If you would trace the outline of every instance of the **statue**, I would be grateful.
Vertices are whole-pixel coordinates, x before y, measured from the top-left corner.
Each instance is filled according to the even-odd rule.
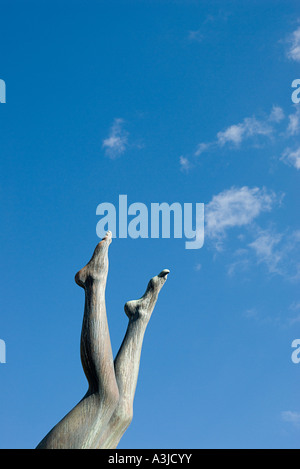
[[[75,275],[75,282],[85,290],[85,303],[81,337],[81,361],[88,383],[88,390],[82,399],[44,438],[38,445],[36,449],[115,449],[132,420],[133,412],[133,402],[138,376],[141,352],[144,334],[161,289],[167,278],[169,270],[165,269],[161,273],[150,280],[145,293],[140,299],[127,302],[124,308],[129,320],[128,327],[123,342],[115,359],[113,359],[105,306],[105,290],[108,271],[108,249],[112,239],[112,234],[108,231],[106,235],[96,247],[92,257],[88,264]]]

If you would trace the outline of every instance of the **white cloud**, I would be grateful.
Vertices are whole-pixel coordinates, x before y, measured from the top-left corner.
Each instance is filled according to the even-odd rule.
[[[285,277],[286,278],[291,281],[298,281],[300,277],[300,264],[298,260],[299,258],[300,234],[300,230],[291,231],[287,231],[283,233],[279,233],[273,230],[262,230],[260,229],[257,234],[254,241],[249,244],[249,246],[254,252],[259,264],[263,263],[267,266],[269,273],[273,274],[275,273]]]
[[[292,136],[297,135],[300,131],[300,108],[297,104],[295,107],[295,109],[296,109],[294,113],[289,115],[288,118],[289,118],[289,122],[288,126],[287,131],[288,136]]]
[[[210,143],[202,143],[198,144],[197,148],[194,154],[195,156],[199,156],[206,151],[207,151],[212,144]]]
[[[258,316],[258,312],[256,308],[252,308],[247,310],[243,313],[243,316],[246,318],[254,318]]]
[[[198,29],[188,31],[188,40],[196,42],[202,42],[205,38],[209,38],[213,34],[220,24],[226,22],[231,14],[224,11],[220,11],[214,15],[207,15],[205,19],[200,24]]]
[[[223,130],[217,132],[215,140],[199,143],[193,153],[193,158],[198,157],[204,153],[212,150],[229,146],[234,149],[240,148],[243,143],[247,141],[253,146],[259,146],[267,140],[278,143],[286,141],[300,134],[300,106],[296,105],[293,112],[287,115],[281,107],[277,105],[273,105],[271,111],[263,117],[259,119],[255,116],[245,118],[239,123],[231,125]],[[294,166],[296,169],[300,169],[300,146],[294,150],[287,148],[283,151],[280,159],[287,164]],[[191,168],[191,160],[181,156],[181,168],[186,170]]]
[[[212,199],[205,207],[205,236],[208,241],[213,241],[215,249],[220,252],[224,249],[224,241],[230,230],[240,228],[235,233],[235,241],[241,243],[232,253],[227,272],[228,276],[232,276],[239,272],[249,272],[250,267],[256,264],[265,266],[269,274],[279,275],[291,282],[300,282],[300,262],[299,258],[300,244],[300,230],[291,230],[287,228],[281,233],[274,228],[262,229],[257,223],[257,218],[264,213],[269,212],[276,206],[281,205],[284,194],[278,195],[263,188],[256,187],[252,188],[245,186],[240,188],[233,187],[216,195]]]
[[[123,128],[124,120],[120,118],[116,118],[111,126],[108,138],[104,139],[102,146],[105,150],[105,153],[109,158],[114,159],[122,155],[125,151],[128,145],[128,134]]]
[[[252,137],[258,135],[270,136],[273,132],[273,128],[268,124],[267,120],[265,121],[260,121],[258,120],[254,117],[250,118],[246,118],[244,121],[244,125],[246,132],[246,136],[248,137]]]
[[[192,166],[188,158],[184,157],[185,156],[180,156],[179,160],[180,166],[182,171],[184,171],[188,172],[189,170]]]
[[[202,42],[203,38],[204,40],[204,35],[203,35],[201,30],[200,29],[198,30],[192,30],[188,32],[188,39],[191,41]]]
[[[238,145],[245,139],[259,135],[267,136],[271,135],[273,130],[271,126],[265,121],[260,121],[253,117],[245,118],[242,123],[228,127],[225,131],[218,132],[217,137],[217,141],[220,146],[222,146],[226,143],[235,143],[233,144]]]
[[[271,112],[269,116],[269,121],[277,123],[281,122],[285,117],[285,115],[283,109],[280,107],[275,105],[274,104]]]
[[[233,187],[220,193],[212,198],[211,202],[206,205],[206,236],[219,239],[225,236],[228,229],[236,227],[240,227],[248,225],[264,211],[270,211],[276,198],[274,193],[268,192],[264,189],[252,188],[245,186],[241,188]]]
[[[218,132],[217,136],[217,140],[219,144],[219,145],[223,146],[226,142],[231,142],[237,145],[241,143],[245,133],[245,129],[243,125],[241,124],[237,124],[239,125],[233,125],[229,127],[224,131],[222,131]]]
[[[296,311],[300,310],[300,301],[294,301],[290,306],[290,310],[295,311]]]
[[[274,273],[281,273],[279,266],[279,264],[282,259],[282,252],[274,250],[282,239],[282,234],[270,232],[266,230],[260,232],[256,239],[251,243],[249,245],[255,252],[259,263],[263,263],[267,264],[269,272]]]
[[[193,158],[198,157],[204,153],[212,150],[229,146],[234,149],[239,149],[244,142],[249,141],[252,146],[257,146],[266,141],[274,141],[274,138],[279,144],[279,138],[283,142],[300,134],[300,106],[294,106],[294,111],[287,116],[281,107],[277,105],[273,105],[271,111],[262,118],[258,119],[256,116],[244,118],[240,123],[234,124],[229,126],[224,130],[217,132],[215,140],[208,142],[200,142],[193,153]],[[300,169],[300,146],[295,151],[287,147],[282,154],[280,159],[286,163],[295,167],[296,169]],[[186,170],[192,168],[191,160],[181,156],[181,168]]]
[[[289,148],[285,149],[285,150],[282,155],[281,160],[287,164],[288,164],[295,167],[298,170],[300,170],[300,145],[296,150],[292,150]]]
[[[300,316],[299,312],[300,308],[300,301],[295,301],[289,306],[289,310],[293,313],[293,316],[289,318],[288,322],[290,326],[298,323],[300,322]]]
[[[243,272],[248,270],[249,268],[249,259],[246,257],[237,260],[229,264],[227,271],[228,276],[231,277],[235,275],[237,271],[238,272]],[[248,251],[246,250],[241,250],[240,254],[242,257],[244,252],[248,253]],[[237,251],[235,254],[238,255]]]
[[[289,47],[288,51],[287,52],[287,57],[292,60],[299,62],[300,62],[300,27],[298,27],[290,36],[288,39]]]
[[[227,144],[231,144],[235,147],[239,147],[245,140],[252,140],[259,136],[266,138],[270,138],[274,133],[275,128],[274,126],[282,121],[285,117],[283,109],[279,106],[273,105],[270,114],[259,120],[254,116],[245,118],[240,123],[231,125],[224,130],[218,132],[215,141],[198,144],[193,156],[198,156],[212,148],[217,147],[223,147]]]
[[[291,423],[297,426],[300,425],[300,412],[290,411],[283,411],[285,412],[281,412],[281,417],[283,421]]]

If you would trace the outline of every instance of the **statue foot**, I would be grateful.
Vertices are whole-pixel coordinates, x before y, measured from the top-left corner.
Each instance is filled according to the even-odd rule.
[[[98,280],[96,281],[105,280],[108,272],[108,248],[112,240],[112,234],[109,230],[103,239],[99,242],[94,251],[93,255],[91,259],[86,266],[81,269],[75,276],[75,282],[84,289],[88,282]]]
[[[150,318],[156,302],[160,291],[167,279],[167,277],[170,271],[168,269],[164,269],[161,273],[151,279],[148,284],[145,294],[141,298],[137,300],[132,300],[127,302],[124,307],[125,312],[129,319],[134,321],[140,318],[148,322]]]

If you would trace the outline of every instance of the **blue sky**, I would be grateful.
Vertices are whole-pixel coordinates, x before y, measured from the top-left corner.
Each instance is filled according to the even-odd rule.
[[[291,82],[300,77],[300,13],[297,1],[110,1],[1,1],[1,57],[0,78],[6,81],[6,103],[0,106],[1,258],[2,262],[0,338],[6,342],[7,363],[0,365],[0,448],[34,448],[52,426],[78,402],[86,391],[86,381],[80,364],[79,347],[84,301],[83,292],[74,282],[74,274],[86,263],[99,239],[96,234],[96,207],[104,201],[118,205],[119,194],[128,195],[128,203],[205,203],[205,244],[201,250],[185,250],[185,239],[114,239],[110,249],[110,267],[107,289],[107,309],[113,349],[116,355],[128,324],[122,307],[127,300],[141,296],[149,279],[166,267],[171,271],[146,332],[134,408],[134,420],[121,441],[119,448],[299,448],[300,433],[299,366],[291,362],[291,342],[300,336],[300,262],[299,187],[300,153],[300,106],[291,101]]]

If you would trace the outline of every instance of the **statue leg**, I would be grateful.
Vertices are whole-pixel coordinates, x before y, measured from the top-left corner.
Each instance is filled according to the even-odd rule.
[[[89,387],[85,396],[44,438],[37,448],[94,448],[98,446],[99,439],[110,420],[119,400],[119,393],[115,373],[105,305],[105,291],[108,269],[108,248],[111,242],[111,233],[109,232],[97,246],[88,264],[76,274],[75,279],[76,283],[85,289],[85,305],[81,339],[81,358],[84,371],[88,381]]]
[[[129,320],[127,331],[122,344],[115,360],[115,373],[118,385],[120,397],[117,406],[105,431],[101,437],[99,447],[107,449],[111,449],[116,448],[121,438],[131,422],[133,414],[133,403],[137,383],[142,345],[145,331],[158,297],[159,293],[167,278],[169,270],[165,269],[159,275],[151,279],[148,285],[145,293],[141,299],[127,302],[124,308]]]

